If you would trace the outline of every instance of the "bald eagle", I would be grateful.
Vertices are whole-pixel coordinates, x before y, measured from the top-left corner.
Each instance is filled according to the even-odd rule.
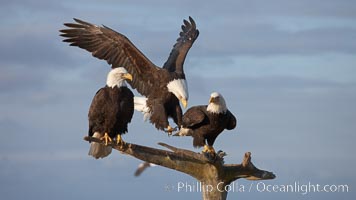
[[[106,86],[98,90],[92,101],[89,111],[88,117],[89,121],[89,128],[88,135],[94,137],[104,140],[106,145],[104,145],[94,142],[91,143],[89,154],[97,159],[108,156],[111,152],[111,146],[107,146],[108,142],[115,140],[118,145],[122,145],[124,143],[121,137],[121,134],[125,134],[128,130],[128,124],[131,120],[133,115],[134,109],[133,93],[126,86],[125,80],[132,80],[131,74],[127,73],[125,68],[120,67],[111,70],[108,74],[107,79]]]
[[[186,55],[199,34],[193,19],[189,16],[189,22],[185,20],[178,38],[167,60],[161,69],[154,64],[125,36],[105,26],[101,27],[78,19],[74,19],[75,23],[64,23],[69,29],[60,30],[61,36],[65,37],[64,42],[68,42],[72,46],[77,46],[91,52],[94,57],[105,60],[114,68],[121,66],[127,69],[133,76],[133,81],[128,83],[141,94],[146,97],[140,98],[135,98],[135,107],[146,114],[157,129],[172,132],[173,128],[169,125],[168,118],[172,118],[175,123],[180,127],[182,119],[182,110],[179,101],[185,108],[189,97],[187,84],[183,68]]]
[[[203,152],[215,153],[213,146],[214,143],[219,134],[226,129],[231,130],[235,128],[237,123],[235,116],[227,109],[226,103],[222,95],[216,92],[213,92],[210,97],[209,104],[205,105],[195,106],[188,109],[183,116],[183,120],[181,129],[176,135],[182,136],[186,136],[188,135],[193,137],[193,147],[200,147],[204,146]]]

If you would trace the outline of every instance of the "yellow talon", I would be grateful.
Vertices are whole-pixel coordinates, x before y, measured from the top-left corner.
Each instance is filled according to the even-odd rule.
[[[124,143],[124,142],[120,134],[118,134],[116,139],[116,143],[117,145],[121,145],[121,147]]]
[[[215,154],[216,154],[215,150],[212,146],[206,145],[204,145],[204,148],[202,152],[204,153]]]
[[[105,144],[107,147],[109,141],[111,144],[112,140],[108,134],[109,133],[105,133],[103,137],[100,138],[100,140],[105,140]]]
[[[216,154],[215,149],[214,150],[213,146],[208,146],[209,148],[209,153],[214,154]]]
[[[172,133],[175,129],[173,129],[169,124],[166,130],[166,131],[170,136]]]
[[[207,153],[209,149],[210,148],[206,145],[204,145],[202,152],[205,153]]]

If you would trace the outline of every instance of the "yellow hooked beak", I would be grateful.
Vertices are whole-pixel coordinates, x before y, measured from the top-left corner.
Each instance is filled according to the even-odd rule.
[[[216,98],[212,97],[210,97],[209,102],[209,103],[213,103],[216,102]]]
[[[133,78],[131,74],[127,73],[126,73],[122,75],[122,77],[128,80],[132,81]]]
[[[186,108],[188,104],[187,100],[183,98],[180,99],[180,100],[184,108]]]

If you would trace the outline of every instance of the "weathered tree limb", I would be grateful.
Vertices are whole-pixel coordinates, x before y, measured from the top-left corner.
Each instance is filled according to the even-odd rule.
[[[185,173],[190,175],[201,182],[204,200],[225,200],[227,197],[227,191],[223,188],[239,178],[244,178],[250,180],[263,180],[274,179],[275,175],[271,172],[259,169],[252,164],[251,159],[251,153],[249,152],[245,153],[244,158],[241,164],[224,164],[224,160],[223,157],[217,156],[212,159],[208,159],[205,155],[188,150],[174,147],[160,142],[159,145],[163,146],[172,151],[163,150],[130,143],[126,143],[121,146],[115,144],[111,144],[112,148],[141,160]],[[87,136],[83,140],[93,142],[104,143],[100,139]]]

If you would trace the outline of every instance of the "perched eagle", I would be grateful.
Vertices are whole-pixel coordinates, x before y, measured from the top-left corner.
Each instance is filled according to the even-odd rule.
[[[116,144],[122,145],[123,141],[121,138],[121,134],[125,134],[128,130],[128,124],[131,120],[134,112],[134,102],[133,98],[134,96],[130,89],[127,88],[125,80],[132,80],[131,74],[127,73],[125,68],[120,67],[111,70],[108,75],[107,78],[106,86],[98,90],[92,101],[89,111],[88,117],[89,121],[89,130],[88,132],[89,136],[95,137],[105,141],[106,145],[116,139]],[[111,146],[106,146],[92,141],[89,154],[97,159],[108,156],[111,152]]]
[[[120,67],[126,68],[129,73],[133,75],[133,81],[128,83],[141,94],[146,97],[139,98],[135,98],[135,107],[146,114],[157,129],[172,132],[173,128],[169,124],[168,117],[173,118],[174,122],[180,127],[182,119],[182,110],[180,106],[179,100],[185,108],[188,100],[188,89],[183,68],[186,55],[199,34],[193,19],[189,16],[189,22],[185,20],[178,38],[167,60],[161,69],[154,64],[125,36],[105,26],[101,27],[78,19],[74,19],[75,23],[64,23],[69,29],[60,30],[62,36],[68,38],[62,41],[70,43],[71,46],[77,46],[91,52],[93,56],[107,61],[113,68]]]
[[[188,135],[193,137],[193,147],[200,147],[204,146],[203,152],[215,153],[213,146],[215,140],[218,136],[224,129],[231,130],[236,127],[237,121],[235,117],[227,108],[226,103],[222,95],[216,92],[213,92],[210,97],[209,104],[205,105],[196,106],[189,108],[183,116],[183,120],[181,129],[176,135],[182,136],[186,136]]]

